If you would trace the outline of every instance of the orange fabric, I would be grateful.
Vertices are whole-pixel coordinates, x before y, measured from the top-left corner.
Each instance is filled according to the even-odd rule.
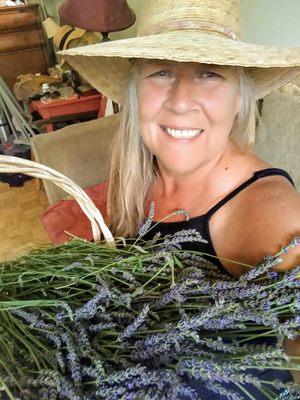
[[[53,243],[58,244],[63,243],[73,238],[64,231],[66,231],[77,237],[78,237],[92,241],[93,237],[90,222],[83,212],[78,204],[75,200],[71,199],[69,200],[61,200],[49,207],[43,214],[41,218],[42,219],[42,223],[48,234],[52,242]],[[94,186],[85,191],[95,204],[100,211],[104,219],[107,219],[107,197],[108,181]]]

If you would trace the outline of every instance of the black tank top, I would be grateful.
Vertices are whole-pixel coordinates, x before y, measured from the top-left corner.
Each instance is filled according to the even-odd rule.
[[[203,257],[209,260],[214,264],[219,267],[222,272],[228,273],[219,260],[215,251],[210,233],[209,224],[210,219],[214,213],[244,189],[259,179],[269,176],[276,175],[280,175],[286,177],[294,187],[294,182],[287,172],[281,169],[275,168],[269,168],[255,172],[253,176],[234,190],[210,209],[206,214],[192,218],[188,221],[168,222],[152,223],[152,229],[143,236],[143,240],[150,240],[157,232],[161,232],[161,238],[168,234],[174,234],[179,231],[185,229],[196,229],[207,242],[208,243],[194,242],[182,243],[182,249],[203,252]]]

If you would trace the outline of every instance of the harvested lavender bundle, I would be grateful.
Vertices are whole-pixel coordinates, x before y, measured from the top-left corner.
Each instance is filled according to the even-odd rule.
[[[268,399],[286,398],[299,399],[299,387],[291,382],[276,380],[267,371],[300,370],[296,358],[289,357],[284,353],[282,344],[285,337],[294,338],[300,331],[299,267],[284,273],[275,273],[270,269],[281,261],[279,256],[266,258],[262,263],[237,279],[221,274],[219,269],[195,252],[181,251],[178,234],[158,242],[113,247],[76,240],[60,246],[34,252],[18,260],[2,264],[0,290],[0,385],[2,398],[15,399],[152,399],[210,399],[217,395],[230,399],[255,399],[250,386]],[[283,251],[298,244],[300,239],[295,239]],[[191,240],[192,232],[186,232],[181,236]]]

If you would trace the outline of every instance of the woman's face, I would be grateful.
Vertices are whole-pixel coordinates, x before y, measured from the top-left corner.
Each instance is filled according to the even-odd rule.
[[[138,98],[140,133],[145,144],[156,157],[160,168],[164,168],[173,174],[186,174],[221,157],[229,143],[229,135],[233,125],[235,117],[240,108],[240,99],[238,79],[234,68],[194,63],[183,63],[167,61],[156,61],[148,60],[141,63],[138,81]]]

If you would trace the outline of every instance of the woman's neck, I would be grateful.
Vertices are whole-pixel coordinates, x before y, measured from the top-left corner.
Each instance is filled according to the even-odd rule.
[[[216,155],[216,157],[208,163],[199,166],[197,169],[184,174],[176,173],[167,169],[158,161],[159,174],[155,183],[155,187],[157,192],[160,196],[165,197],[187,194],[196,187],[204,192],[209,189],[213,182],[230,169],[230,165],[232,164],[232,158],[237,154],[238,150],[236,145],[230,142],[224,152],[220,155]]]
[[[191,218],[205,214],[213,205],[224,197],[245,180],[250,177],[249,162],[250,156],[241,152],[233,142],[226,150],[220,158],[216,159],[210,164],[192,173],[185,176],[173,175],[160,168],[160,173],[153,183],[148,194],[146,206],[146,214],[151,201],[155,201],[155,219],[158,220],[178,209],[186,209],[189,213]],[[180,221],[183,217],[178,216],[171,219]]]

